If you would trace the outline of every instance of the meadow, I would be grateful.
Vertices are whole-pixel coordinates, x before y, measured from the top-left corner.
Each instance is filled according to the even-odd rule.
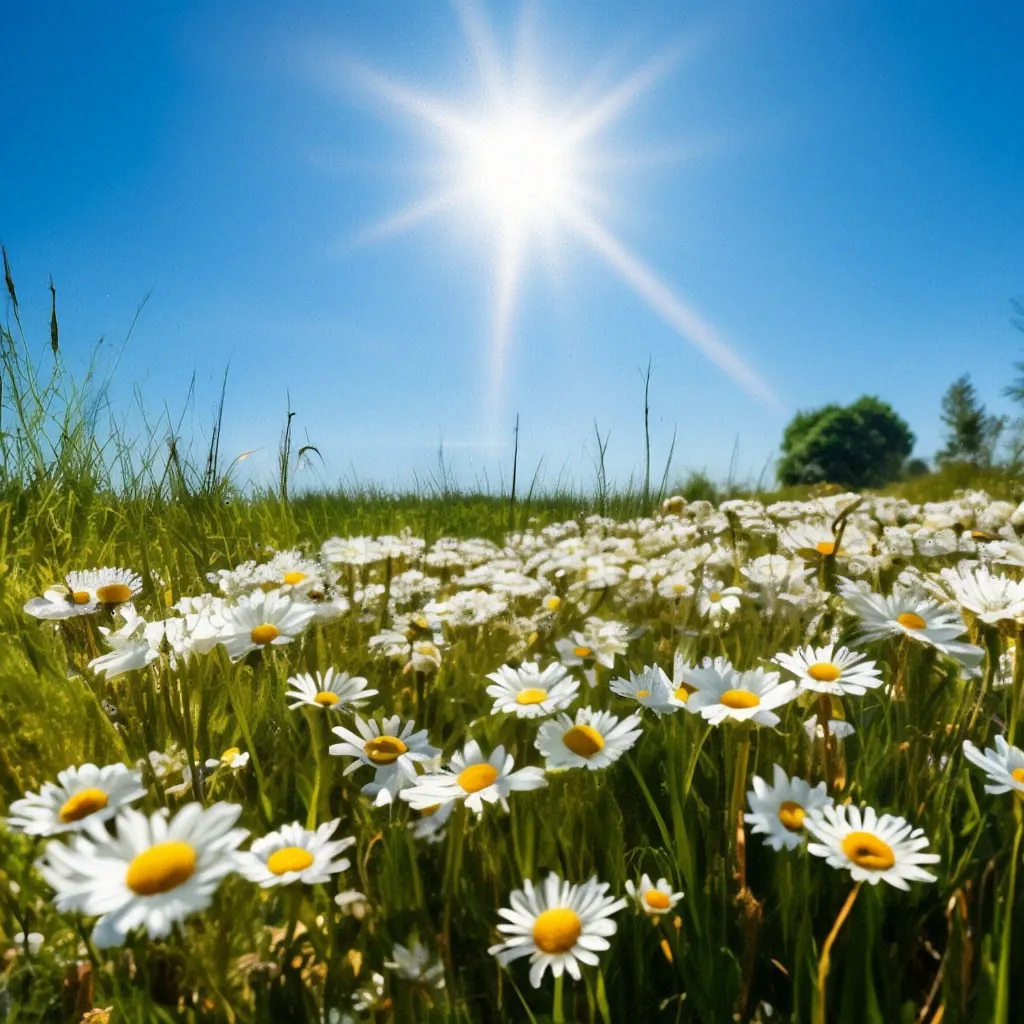
[[[1017,749],[1024,666],[1015,656],[1024,617],[1024,505],[1017,480],[992,476],[989,490],[951,490],[949,477],[916,482],[897,494],[750,494],[714,502],[653,489],[523,497],[369,492],[290,496],[285,473],[274,489],[239,491],[217,467],[216,442],[195,466],[176,449],[129,440],[100,422],[66,374],[37,372],[6,332],[0,532],[0,1019],[8,1021],[786,1021],[927,1024],[1020,1021],[1015,981],[1024,965],[1017,873],[1024,822],[1024,753]]]

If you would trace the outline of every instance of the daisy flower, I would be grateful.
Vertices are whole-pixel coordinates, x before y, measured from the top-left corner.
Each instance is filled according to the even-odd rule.
[[[738,586],[723,587],[716,579],[706,579],[697,595],[697,609],[702,618],[707,618],[714,627],[718,627],[727,619],[736,613],[740,607],[743,590]]]
[[[276,590],[269,593],[256,590],[240,596],[236,604],[222,606],[219,620],[211,620],[215,633],[216,641],[224,646],[232,661],[238,661],[253,650],[269,646],[277,646],[289,643],[305,629],[315,614],[315,608],[307,602],[296,601]]]
[[[673,892],[671,884],[664,878],[659,879],[657,883],[653,883],[649,875],[644,872],[638,885],[631,880],[625,881],[625,888],[630,897],[635,900],[639,908],[649,915],[658,916],[672,910],[685,894],[681,892]]]
[[[93,614],[98,610],[98,604],[89,592],[81,591],[76,594],[62,587],[47,588],[42,597],[31,598],[23,607],[24,612],[38,619],[47,621],[62,620],[74,617]]]
[[[425,985],[430,988],[441,989],[445,987],[444,964],[429,952],[425,946],[418,939],[408,947],[395,942],[392,952],[392,959],[384,961],[383,966],[405,980]]]
[[[517,959],[530,956],[529,981],[534,988],[539,988],[544,975],[549,967],[556,978],[567,972],[578,981],[581,976],[579,964],[596,965],[599,961],[598,953],[609,949],[608,939],[618,929],[611,916],[625,907],[625,900],[607,896],[608,883],[598,883],[595,876],[583,884],[570,884],[551,872],[542,885],[535,888],[530,880],[526,880],[522,889],[510,893],[510,908],[500,908],[498,913],[503,920],[497,927],[508,938],[487,950],[504,966]]]
[[[346,672],[336,673],[332,666],[323,675],[318,671],[313,675],[305,673],[290,677],[287,682],[290,688],[285,695],[290,700],[289,707],[293,709],[304,705],[331,711],[337,711],[360,706],[370,697],[378,694],[379,690],[367,688],[367,681],[364,677],[351,676]]]
[[[983,565],[967,566],[962,565],[956,570],[945,567],[940,574],[960,606],[976,615],[981,621],[991,624],[1006,620],[1019,622],[1024,620],[1024,583],[1000,574],[993,574],[988,567]]]
[[[470,740],[461,753],[453,754],[448,768],[419,776],[411,787],[403,789],[399,795],[415,809],[424,810],[463,800],[467,807],[478,815],[482,814],[484,803],[500,803],[504,810],[508,810],[508,797],[511,792],[537,789],[547,785],[542,768],[526,767],[513,772],[514,759],[500,744],[486,759],[476,740]]]
[[[970,740],[964,741],[963,748],[965,757],[973,764],[982,769],[987,775],[990,781],[984,788],[986,793],[997,794],[1014,791],[1024,799],[1024,751],[1008,743],[1004,736],[996,736],[995,741],[995,748],[986,748],[983,753]]]
[[[132,604],[128,603],[121,606],[118,612],[125,622],[117,631],[100,625],[99,630],[110,649],[109,653],[97,657],[88,662],[88,668],[104,676],[108,680],[131,671],[143,669],[160,657],[159,650],[150,643],[146,620],[137,615]]]
[[[798,692],[795,682],[779,683],[779,673],[755,669],[739,672],[724,659],[719,658],[712,662],[706,660],[703,666],[692,671],[690,675],[691,683],[697,687],[686,702],[689,710],[698,712],[714,726],[728,720],[743,722],[749,721],[761,726],[776,726],[780,720],[773,710],[791,701]]]
[[[829,736],[838,739],[844,739],[853,734],[856,730],[852,724],[844,720],[831,717],[828,723]],[[823,726],[819,725],[817,715],[813,713],[803,724],[804,731],[812,742],[816,739],[823,740],[825,734]]]
[[[630,679],[618,678],[610,681],[610,690],[620,696],[634,700],[644,707],[654,711],[657,716],[677,711],[680,705],[674,696],[674,687],[663,670],[657,666],[646,666],[638,673],[630,671]]]
[[[424,840],[431,845],[441,842],[445,837],[445,827],[456,806],[456,800],[445,804],[436,804],[419,809],[419,818],[409,823],[409,827],[415,838]]]
[[[336,840],[330,840],[340,823],[339,818],[319,826],[315,831],[306,829],[297,821],[254,841],[249,850],[239,854],[238,872],[252,882],[264,888],[300,882],[308,885],[328,882],[331,875],[348,869],[351,861],[338,855],[356,843],[353,837]]]
[[[404,788],[414,783],[417,777],[416,763],[426,761],[438,755],[441,751],[428,743],[426,730],[415,731],[415,722],[410,720],[403,725],[398,714],[379,722],[374,719],[366,720],[355,714],[353,721],[356,731],[339,726],[332,730],[343,742],[329,746],[329,754],[355,758],[345,769],[344,774],[350,774],[364,764],[376,770],[374,781],[363,788],[364,795],[373,798],[378,807],[388,803]]]
[[[695,668],[692,664],[686,661],[682,654],[677,652],[674,657],[672,679],[671,683],[673,699],[680,705],[688,710],[688,698],[698,688],[689,680]]]
[[[505,664],[485,677],[493,683],[486,690],[487,694],[495,699],[491,714],[511,713],[521,718],[542,717],[563,709],[573,702],[578,694],[579,682],[571,676],[563,665],[554,663],[541,670],[536,662],[525,662],[516,669]]]
[[[837,650],[832,642],[818,649],[810,646],[798,649],[792,653],[778,653],[773,661],[796,676],[801,690],[842,696],[846,694],[860,696],[882,684],[883,680],[875,662],[866,660],[866,655],[840,646]]]
[[[141,773],[119,763],[101,767],[88,763],[77,767],[72,766],[58,773],[57,784],[45,782],[39,793],[31,792],[11,804],[6,826],[13,831],[39,836],[49,836],[85,829],[89,824],[106,822],[117,814],[119,810],[144,796],[146,791],[141,782]]]
[[[588,707],[578,709],[574,721],[564,713],[542,724],[535,741],[535,746],[545,758],[547,770],[581,767],[598,770],[608,767],[634,745],[641,733],[640,718],[634,713],[620,720],[609,712],[594,710]]]
[[[804,828],[815,841],[808,843],[808,851],[813,855],[825,858],[830,866],[849,870],[854,880],[874,885],[883,880],[899,889],[908,890],[910,881],[935,882],[937,877],[920,866],[940,861],[938,854],[921,852],[930,844],[922,829],[915,829],[903,818],[888,814],[879,815],[872,807],[859,808],[851,805],[833,805],[809,812],[804,819]]]
[[[169,821],[165,809],[148,816],[124,807],[115,820],[116,835],[111,836],[98,828],[73,838],[70,845],[51,839],[38,866],[45,880],[56,892],[54,903],[59,912],[77,911],[87,915],[100,915],[91,937],[100,949],[122,944],[129,932],[141,927],[151,939],[166,938],[174,924],[208,907],[222,879],[237,868],[237,849],[248,830],[232,828],[243,808],[221,802],[205,809],[198,803],[187,804]]]
[[[865,590],[848,580],[840,580],[840,591],[848,606],[861,619],[861,637],[867,641],[890,636],[906,636],[917,642],[927,644],[954,658],[967,668],[977,667],[985,654],[981,648],[958,639],[967,629],[959,613],[944,607],[934,600],[917,596],[913,590],[899,586],[888,596]]]
[[[806,781],[797,777],[790,778],[776,763],[773,767],[773,781],[770,785],[757,775],[752,778],[753,789],[746,794],[752,812],[744,814],[744,821],[752,827],[752,833],[765,835],[764,844],[777,851],[794,849],[802,844],[804,837],[804,820],[808,813],[833,804],[833,798],[828,795],[825,781],[813,787]]]
[[[87,603],[86,596],[99,605],[116,606],[129,601],[142,591],[142,579],[131,570],[119,568],[105,568],[69,573],[66,578],[67,586],[75,603]]]

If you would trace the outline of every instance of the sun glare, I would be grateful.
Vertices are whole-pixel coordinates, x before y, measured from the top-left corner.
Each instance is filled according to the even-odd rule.
[[[495,117],[494,121],[467,140],[463,161],[462,176],[467,189],[482,209],[496,218],[500,224],[512,223],[527,226],[539,219],[549,219],[569,202],[576,169],[571,149],[555,126],[530,109],[513,109]]]
[[[681,296],[600,222],[595,211],[608,202],[591,181],[582,182],[582,167],[600,167],[603,158],[596,139],[677,64],[682,51],[679,46],[664,51],[584,105],[577,101],[560,106],[521,84],[543,78],[521,53],[510,67],[502,58],[483,14],[471,0],[456,0],[455,4],[469,48],[481,72],[483,91],[492,106],[487,116],[473,116],[433,96],[363,65],[345,61],[346,72],[368,91],[430,129],[445,144],[445,187],[391,214],[358,234],[359,242],[378,241],[408,230],[427,220],[468,204],[490,226],[495,278],[490,344],[491,379],[488,406],[498,416],[502,405],[503,376],[512,334],[521,278],[532,248],[550,241],[555,230],[573,237],[604,262],[675,334],[703,353],[739,386],[768,407],[781,408],[777,398],[755,372]]]

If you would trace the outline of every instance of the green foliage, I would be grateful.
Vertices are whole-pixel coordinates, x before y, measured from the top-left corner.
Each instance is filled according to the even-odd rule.
[[[777,467],[778,478],[784,486],[825,481],[853,488],[879,487],[899,478],[904,461],[913,449],[914,437],[908,426],[889,405],[872,396],[864,396],[848,406],[829,405],[813,411],[798,413],[786,428],[781,445],[782,456]]]
[[[999,438],[1006,424],[1005,418],[989,415],[980,401],[968,374],[964,374],[952,383],[942,399],[942,421],[946,428],[945,445],[936,456],[937,463],[967,462],[983,466],[991,464]]]

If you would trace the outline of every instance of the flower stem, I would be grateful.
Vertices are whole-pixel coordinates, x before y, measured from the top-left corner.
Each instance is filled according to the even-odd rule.
[[[565,1020],[563,1001],[563,990],[564,974],[560,974],[555,979],[554,983],[553,1006],[552,1014],[553,1024],[564,1024]]]
[[[996,1004],[994,1018],[995,1024],[1006,1024],[1009,1019],[1010,984],[1010,959],[1016,878],[1020,847],[1024,830],[1024,808],[1020,799],[1014,799],[1014,813],[1017,825],[1013,842],[1007,887],[1007,895],[1003,910],[1002,936],[997,976]]]
[[[863,883],[858,882],[851,891],[843,905],[822,948],[818,966],[817,992],[818,996],[817,1005],[813,1024],[827,1024],[826,1002],[827,986],[827,978],[830,966],[830,955],[832,947],[842,926],[850,912]]]

